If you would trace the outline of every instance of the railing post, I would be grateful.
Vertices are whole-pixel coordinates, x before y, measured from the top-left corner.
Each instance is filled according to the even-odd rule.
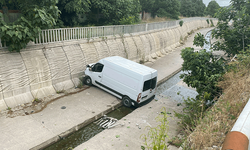
[[[114,35],[114,32],[115,26],[113,26],[112,35]]]
[[[94,37],[93,36],[93,29],[92,26],[90,30],[91,33],[90,36],[91,34],[90,38]]]
[[[56,31],[56,40],[58,43],[58,28]]]
[[[64,39],[64,35],[65,36],[64,32],[65,30],[60,29],[61,36],[61,40],[63,43]]]
[[[52,37],[53,39],[53,29],[51,29],[50,31],[49,29],[50,38],[50,42],[53,42]]]
[[[104,38],[105,34],[105,27],[103,25],[102,30],[102,35]]]
[[[148,29],[148,23],[146,23],[145,30],[147,33]]]
[[[82,33],[82,38],[85,39],[86,39],[86,28],[83,28]]]

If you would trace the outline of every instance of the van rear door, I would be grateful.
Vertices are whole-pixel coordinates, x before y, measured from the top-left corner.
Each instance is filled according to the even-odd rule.
[[[156,86],[157,82],[157,77],[153,77],[155,78],[152,78],[148,80],[144,81],[143,86],[141,98],[140,102],[142,102],[150,98],[154,95],[155,95]]]

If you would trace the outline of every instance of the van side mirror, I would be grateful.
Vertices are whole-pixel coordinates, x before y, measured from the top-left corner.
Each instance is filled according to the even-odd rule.
[[[92,71],[92,68],[89,64],[85,66],[90,69],[88,70],[91,71]]]

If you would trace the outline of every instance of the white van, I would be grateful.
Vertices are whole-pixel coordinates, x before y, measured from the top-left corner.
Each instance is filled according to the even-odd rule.
[[[128,107],[132,105],[138,107],[142,102],[147,101],[154,99],[156,90],[157,76],[157,70],[148,67],[118,56],[113,56],[102,59],[96,63],[87,65],[85,72],[85,78],[84,82],[88,85],[94,85],[108,92],[121,99],[123,104]]]

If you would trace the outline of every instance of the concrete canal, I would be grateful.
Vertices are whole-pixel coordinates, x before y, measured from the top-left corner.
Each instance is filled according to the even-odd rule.
[[[192,97],[194,98],[197,94],[195,90],[190,88],[185,85],[179,77],[183,72],[180,72],[175,75],[157,87],[156,99],[158,99],[162,97],[166,97],[171,100],[181,102],[179,103],[183,102],[183,98]],[[64,150],[68,150],[72,149],[85,142],[96,135],[106,129],[101,127],[95,123],[92,123],[74,133],[52,145],[44,149],[45,150],[53,150],[57,149]],[[118,120],[122,118],[137,108],[131,107],[133,108],[128,108],[123,106],[107,114],[108,117],[112,117],[118,119]],[[176,94],[179,93],[179,95]]]

